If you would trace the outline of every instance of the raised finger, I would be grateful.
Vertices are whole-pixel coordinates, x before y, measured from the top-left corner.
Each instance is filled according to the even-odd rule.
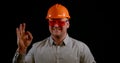
[[[22,25],[22,31],[24,34],[26,25],[24,22]]]
[[[21,36],[22,34],[22,25],[21,23],[19,27],[20,33]]]
[[[17,27],[16,30],[16,34],[18,39],[20,36],[20,31]]]
[[[20,30],[17,28],[16,27],[16,31],[17,39],[17,43],[18,45],[21,38],[20,34]]]

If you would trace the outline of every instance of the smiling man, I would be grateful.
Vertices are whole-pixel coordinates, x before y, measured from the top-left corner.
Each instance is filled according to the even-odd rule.
[[[49,8],[46,18],[48,20],[49,26],[49,30],[51,34],[49,37],[41,41],[34,43],[32,47],[29,51],[30,52],[26,53],[27,49],[31,42],[32,42],[33,38],[32,34],[28,31],[25,31],[25,27],[26,25],[25,23],[21,24],[20,24],[19,28],[16,28],[17,40],[18,38],[17,42],[18,46],[17,50],[13,59],[13,63],[96,63],[92,54],[90,50],[86,44],[82,42],[72,38],[68,35],[67,30],[68,29],[70,25],[69,21],[70,17],[69,13],[66,7],[60,4],[57,4],[53,5],[53,6]]]
[[[60,18],[62,19],[58,18],[60,19],[49,19],[49,29],[51,33],[51,35],[56,44],[56,45],[60,45],[65,37],[66,37],[67,33],[67,29],[69,28],[69,23],[67,18]]]

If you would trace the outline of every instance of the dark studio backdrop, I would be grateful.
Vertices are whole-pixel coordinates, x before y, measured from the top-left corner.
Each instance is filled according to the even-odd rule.
[[[105,34],[107,28],[107,24],[104,21],[104,15],[102,3],[101,1],[91,0],[29,0],[31,1],[23,0],[18,0],[14,1],[9,1],[3,5],[8,5],[4,7],[4,11],[3,9],[5,15],[2,15],[5,17],[3,21],[6,23],[3,25],[6,25],[4,29],[5,29],[5,33],[6,35],[4,36],[5,38],[3,45],[5,45],[3,50],[3,54],[7,56],[2,57],[5,59],[4,63],[12,63],[12,59],[16,50],[17,46],[16,40],[17,42],[16,31],[16,27],[18,27],[20,23],[26,22],[26,30],[29,30],[32,34],[34,38],[33,37],[33,41],[31,45],[36,42],[44,39],[50,35],[49,31],[48,26],[47,20],[45,19],[47,12],[48,8],[54,4],[56,3],[60,3],[67,7],[71,16],[70,23],[70,27],[68,30],[69,35],[74,38],[78,40],[82,41],[87,44],[90,48],[91,51],[97,62],[98,63],[104,63],[104,44],[107,39],[105,39],[106,37],[111,38],[110,36]]]

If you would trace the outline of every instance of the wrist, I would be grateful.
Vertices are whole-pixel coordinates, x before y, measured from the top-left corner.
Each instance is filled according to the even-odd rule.
[[[18,46],[17,51],[19,54],[25,54],[27,50],[26,48],[22,49],[24,48],[19,48]]]

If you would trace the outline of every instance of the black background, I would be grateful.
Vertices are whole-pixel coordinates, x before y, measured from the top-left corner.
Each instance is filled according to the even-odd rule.
[[[26,30],[28,30],[32,33],[34,38],[32,44],[38,41],[42,40],[50,35],[48,28],[48,24],[46,19],[45,18],[47,14],[47,11],[49,7],[56,3],[60,3],[67,7],[69,11],[71,17],[70,22],[70,27],[68,30],[69,35],[74,38],[78,40],[82,41],[87,44],[90,48],[90,49],[94,56],[97,63],[104,63],[104,43],[108,41],[108,40],[112,40],[111,33],[111,28],[112,28],[110,23],[104,21],[104,14],[103,3],[102,1],[90,0],[42,0],[28,0],[30,1],[24,0],[18,0],[14,1],[10,0],[12,1],[4,1],[1,8],[2,11],[1,12],[2,17],[1,21],[1,29],[2,33],[1,35],[3,39],[3,41],[1,41],[1,51],[3,55],[4,63],[12,63],[12,60],[17,47],[16,38],[17,40],[16,33],[16,27],[18,27],[20,23],[26,22]]]

